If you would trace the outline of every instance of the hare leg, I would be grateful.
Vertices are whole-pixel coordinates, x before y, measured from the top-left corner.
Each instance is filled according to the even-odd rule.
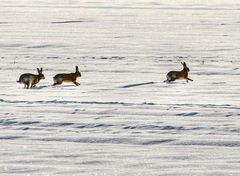
[[[71,81],[77,86],[81,85],[77,82],[76,83],[76,79],[75,81]]]
[[[166,81],[168,81],[168,83],[170,83],[176,80],[177,79],[171,79]]]
[[[186,79],[192,81],[194,81],[192,79],[188,78]]]
[[[53,80],[54,82],[53,86],[59,85],[62,84],[63,81],[58,79],[58,80],[54,78]]]
[[[27,82],[26,86],[27,84],[27,89],[29,89],[30,83],[31,82]]]
[[[61,83],[57,82],[56,82],[52,85],[54,86],[62,84],[62,81]]]
[[[36,86],[36,84],[40,81],[36,79],[34,79],[31,83],[31,88],[37,87]]]

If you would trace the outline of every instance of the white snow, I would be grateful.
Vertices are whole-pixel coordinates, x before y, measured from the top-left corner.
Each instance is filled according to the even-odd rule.
[[[0,175],[79,175],[83,176],[104,175],[114,175],[118,176],[133,175],[149,176],[162,175],[176,176],[183,175],[205,176],[240,175],[240,91],[240,31],[240,2],[232,0],[199,1],[155,0],[89,1],[61,0],[41,1],[21,0],[0,1],[0,145]],[[77,64],[83,76],[77,81],[82,84],[78,87],[68,83],[53,88],[53,75],[64,72],[74,72]],[[22,73],[37,73],[36,68],[42,67],[46,80],[41,80],[35,89],[23,89],[23,85],[16,83]],[[168,84],[163,82],[168,71],[181,69],[184,60],[190,69],[189,77],[195,81],[187,83],[182,80]]]

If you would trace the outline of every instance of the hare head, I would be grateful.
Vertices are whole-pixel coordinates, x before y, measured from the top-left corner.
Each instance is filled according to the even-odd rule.
[[[187,66],[185,62],[181,62],[181,63],[183,66],[183,70],[186,70],[188,73],[190,70]]]
[[[45,79],[45,77],[42,72],[43,72],[43,68],[39,68],[41,69],[37,68],[37,69],[39,76],[38,74],[39,78],[39,81],[41,79]]]
[[[81,77],[81,74],[79,70],[78,66],[76,66],[76,69],[75,74],[78,76],[76,77]]]

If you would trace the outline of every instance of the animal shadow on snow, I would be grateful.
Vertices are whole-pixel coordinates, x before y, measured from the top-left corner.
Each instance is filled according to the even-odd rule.
[[[47,88],[64,88],[62,89],[67,88],[76,88],[76,86],[74,85],[65,85],[57,86],[49,85],[46,85],[42,86],[37,86],[33,88],[30,88],[34,90],[39,90]]]

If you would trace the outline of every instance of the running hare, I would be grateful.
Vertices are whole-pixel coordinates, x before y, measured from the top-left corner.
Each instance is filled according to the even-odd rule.
[[[188,77],[188,73],[190,70],[187,66],[185,62],[184,62],[180,64],[184,65],[183,66],[183,70],[179,71],[171,71],[167,74],[166,78],[167,76],[167,78],[166,82],[170,82],[181,79],[185,79],[188,83],[188,80],[193,81],[193,80]]]
[[[79,71],[78,66],[76,66],[76,70],[75,73],[61,73],[54,76],[54,79],[53,77],[54,82],[53,86],[60,84],[62,84],[64,82],[72,82],[77,86],[81,85],[77,82],[76,81],[78,77],[81,77],[81,73]]]
[[[35,75],[30,73],[26,73],[22,74],[17,82],[22,83],[24,84],[24,88],[28,88],[27,89],[30,87],[31,88],[35,87],[38,82],[42,79],[45,79],[44,75],[42,73],[43,69],[41,68],[42,69],[37,68],[38,74],[39,75]]]

